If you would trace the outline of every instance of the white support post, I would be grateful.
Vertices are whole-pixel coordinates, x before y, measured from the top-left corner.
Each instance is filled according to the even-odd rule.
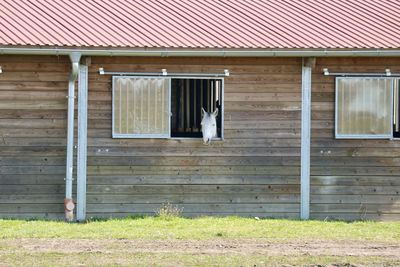
[[[77,221],[84,221],[86,218],[86,191],[87,169],[87,130],[88,96],[88,66],[84,65],[81,65],[79,70],[78,87],[78,138],[77,161]]]
[[[311,86],[312,68],[310,65],[309,59],[307,64],[302,63],[302,101],[301,124],[301,196],[300,219],[309,219],[310,213],[310,150],[311,128]]]

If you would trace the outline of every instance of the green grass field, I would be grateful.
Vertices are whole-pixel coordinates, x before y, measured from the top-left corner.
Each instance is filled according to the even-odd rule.
[[[337,240],[345,239],[349,240],[394,241],[400,241],[400,222],[338,222],[308,221],[273,219],[266,219],[258,220],[250,218],[230,217],[219,218],[213,217],[206,217],[194,219],[146,217],[133,219],[113,219],[102,221],[91,221],[82,224],[76,223],[67,223],[60,221],[46,221],[34,220],[30,221],[18,220],[0,220],[0,238],[56,238],[60,237],[71,239],[75,238],[90,239],[118,238],[133,239],[193,239],[198,240],[218,238],[266,238],[272,240],[312,240],[316,239]]]
[[[334,222],[269,219],[258,220],[250,218],[229,217],[221,218],[207,217],[192,219],[173,217],[145,217],[123,219],[95,220],[84,223],[67,223],[59,221],[23,220],[0,220],[0,266],[113,266],[117,265],[128,266],[300,266],[400,266],[400,222]]]

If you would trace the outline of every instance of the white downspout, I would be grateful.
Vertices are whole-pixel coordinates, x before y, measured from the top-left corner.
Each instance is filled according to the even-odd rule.
[[[74,111],[75,89],[75,83],[78,76],[79,70],[79,62],[82,55],[78,52],[74,52],[69,55],[71,60],[72,68],[71,73],[69,78],[68,91],[68,112],[67,135],[67,144],[66,167],[66,193],[64,201],[65,215],[65,219],[68,221],[72,221],[74,218],[74,202],[72,198],[72,186],[73,180],[72,176],[73,172],[73,157],[74,135]]]

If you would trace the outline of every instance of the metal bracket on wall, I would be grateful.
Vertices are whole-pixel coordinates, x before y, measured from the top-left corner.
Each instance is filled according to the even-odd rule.
[[[323,74],[326,76],[337,76],[356,77],[362,76],[375,77],[400,77],[400,74],[398,74],[392,73],[390,69],[385,69],[385,72],[383,73],[353,73],[329,72],[328,68],[323,68]]]
[[[102,75],[109,75],[130,76],[146,76],[173,77],[225,77],[230,76],[229,70],[227,69],[224,70],[224,73],[169,73],[168,74],[167,69],[162,69],[161,72],[150,73],[132,72],[108,72],[103,69],[105,68],[99,68],[99,74]]]

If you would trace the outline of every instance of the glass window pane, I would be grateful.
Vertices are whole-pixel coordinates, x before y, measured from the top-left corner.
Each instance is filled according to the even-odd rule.
[[[169,137],[169,118],[170,114],[169,101],[169,79],[163,78],[143,78],[121,77],[115,77],[114,82],[113,104],[114,110],[114,135],[138,136]]]
[[[337,82],[336,125],[337,136],[341,137],[352,136],[372,136],[392,137],[392,88],[393,80],[381,78],[338,78]]]

